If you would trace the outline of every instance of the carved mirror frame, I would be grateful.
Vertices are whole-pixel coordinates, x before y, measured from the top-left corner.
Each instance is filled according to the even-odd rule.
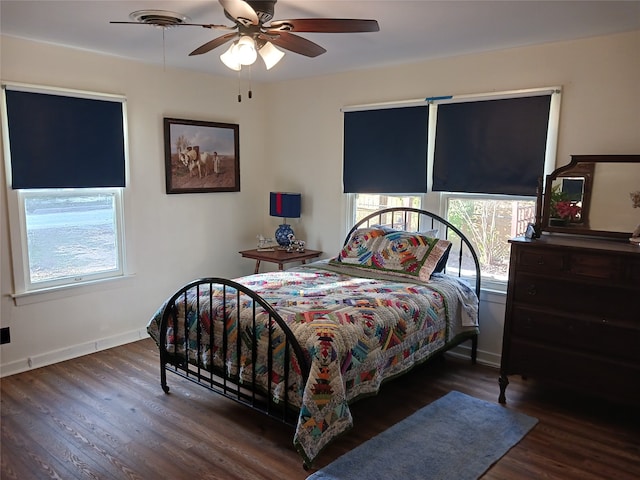
[[[591,194],[593,186],[596,163],[640,163],[640,155],[573,155],[569,164],[559,168],[547,175],[543,193],[541,181],[538,189],[536,227],[536,233],[544,232],[572,234],[625,239],[630,237],[630,232],[620,232],[590,229],[589,213],[591,205]],[[552,224],[551,216],[552,188],[562,184],[557,182],[564,179],[582,180],[582,198],[577,203],[581,209],[579,218],[569,221],[564,225]]]

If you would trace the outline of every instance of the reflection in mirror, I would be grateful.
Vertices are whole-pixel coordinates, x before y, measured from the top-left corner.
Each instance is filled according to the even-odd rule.
[[[580,226],[584,225],[584,215],[583,217],[585,177],[558,177],[552,181],[552,188],[549,219],[550,226],[566,226],[570,224],[574,226]]]
[[[570,164],[559,168],[547,176],[543,194],[539,195],[540,231],[587,235],[604,236],[615,238],[628,238],[640,221],[640,211],[633,207],[633,192],[640,191],[640,155],[573,155]]]
[[[581,177],[566,177],[561,179],[561,190],[566,196],[568,201],[582,203],[582,199],[584,190],[584,186],[585,180]]]
[[[597,164],[594,177],[594,184],[592,190],[592,203],[590,216],[591,220],[591,228],[598,230],[621,232],[632,232],[640,221],[640,212],[636,207],[634,210],[630,195],[633,191],[640,190],[640,163],[612,163],[608,164]]]

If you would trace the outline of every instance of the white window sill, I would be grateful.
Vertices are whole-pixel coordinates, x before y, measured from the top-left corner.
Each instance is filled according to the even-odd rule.
[[[11,295],[16,306],[27,305],[35,303],[49,301],[98,291],[102,291],[106,289],[121,288],[121,283],[131,281],[135,276],[135,274],[127,274],[118,277],[103,279],[80,283],[46,288],[24,292],[15,293]]]
[[[506,304],[506,295],[507,295],[506,291],[490,288],[481,288],[480,301],[483,302],[502,304],[502,305]]]

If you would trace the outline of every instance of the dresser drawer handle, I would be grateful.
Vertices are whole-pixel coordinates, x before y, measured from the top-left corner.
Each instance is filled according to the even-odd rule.
[[[533,296],[537,295],[537,290],[535,285],[533,284],[532,284],[528,286],[527,293],[528,295]]]
[[[545,261],[544,263],[544,258],[543,256],[539,256],[537,261],[538,265],[544,265]]]

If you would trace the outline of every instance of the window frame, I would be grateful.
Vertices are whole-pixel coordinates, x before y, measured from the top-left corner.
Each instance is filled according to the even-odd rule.
[[[91,283],[100,280],[124,276],[124,238],[124,219],[122,203],[123,187],[97,187],[95,188],[69,189],[17,189],[20,226],[19,230],[21,235],[19,249],[20,256],[22,260],[22,271],[25,278],[24,291],[29,292],[45,290],[62,286]],[[40,197],[77,197],[89,195],[113,195],[113,210],[115,233],[115,250],[117,266],[115,269],[105,270],[95,273],[72,276],[58,277],[54,279],[37,282],[31,280],[31,271],[29,257],[30,253],[28,244],[26,203],[28,199]]]
[[[389,196],[419,196],[421,200],[421,208],[436,213],[448,220],[448,198],[479,198],[493,200],[508,199],[513,201],[524,200],[538,200],[534,197],[491,194],[485,194],[466,192],[437,192],[432,190],[433,174],[433,166],[435,150],[437,119],[437,104],[446,103],[479,101],[549,94],[551,95],[547,141],[546,145],[543,178],[555,169],[559,128],[560,108],[562,92],[561,87],[548,87],[465,95],[430,97],[423,100],[409,100],[401,102],[397,105],[409,105],[420,101],[429,103],[427,160],[427,193],[378,193]],[[346,193],[346,230],[355,223],[357,206],[357,193]],[[491,291],[506,292],[507,283],[493,279],[486,281],[483,278],[482,289]],[[385,103],[346,107],[342,111],[358,110],[369,108],[387,108],[394,103]]]
[[[126,97],[119,95],[19,83],[3,82],[0,98],[0,117],[2,129],[2,137],[8,220],[8,228],[13,278],[13,291],[11,295],[16,305],[23,305],[41,301],[52,300],[66,296],[71,292],[75,294],[93,290],[96,285],[103,290],[108,282],[116,281],[133,276],[130,267],[129,250],[125,247],[132,242],[126,233],[127,213],[125,205],[130,194],[128,187],[129,180],[128,121]],[[106,273],[87,275],[78,280],[71,277],[69,281],[59,282],[41,282],[31,283],[28,250],[25,207],[23,190],[13,190],[12,185],[11,154],[10,149],[6,98],[4,92],[6,88],[61,95],[117,101],[122,102],[123,126],[125,187],[99,187],[71,189],[67,188],[33,189],[33,191],[49,190],[53,195],[75,190],[82,191],[110,192],[114,193],[114,210],[117,240],[118,269]]]
[[[420,204],[419,208],[435,213],[448,220],[448,211],[449,199],[453,198],[457,199],[482,200],[532,201],[536,202],[536,197],[486,194],[455,192],[430,192],[428,193],[394,193],[370,194],[364,193],[361,195],[383,195],[389,197],[416,197],[420,199]],[[347,210],[346,225],[349,226],[355,224],[357,219],[357,197],[358,193],[347,193],[347,202],[348,206]],[[507,280],[502,281],[491,277],[483,277],[482,282],[482,290],[505,293],[507,288]],[[473,245],[473,239],[469,238]]]
[[[529,201],[536,202],[536,197],[507,195],[470,193],[462,192],[440,192],[440,199],[443,218],[448,219],[449,199],[485,200],[522,201]],[[482,289],[502,292],[506,292],[508,280],[503,281],[492,277],[482,277]],[[468,239],[474,243],[472,238]]]

